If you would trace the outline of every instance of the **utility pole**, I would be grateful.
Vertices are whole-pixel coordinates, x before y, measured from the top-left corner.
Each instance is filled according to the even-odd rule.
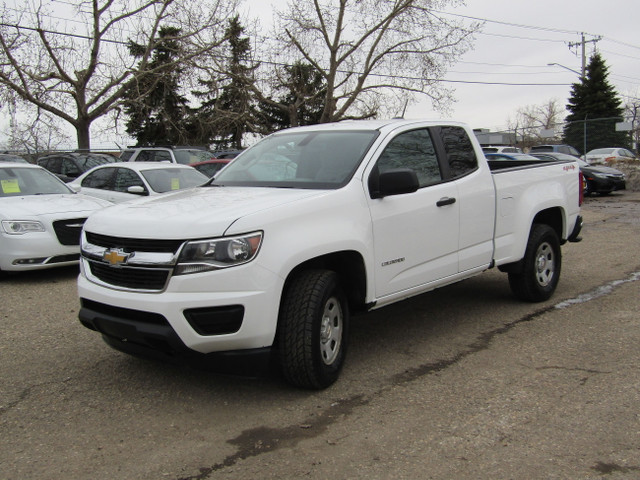
[[[594,37],[593,39],[587,40],[585,38],[585,34],[583,31],[581,34],[581,42],[572,42],[568,43],[569,48],[581,46],[582,66],[581,74],[581,78],[584,80],[586,73],[586,43],[596,43],[601,40],[601,36]]]

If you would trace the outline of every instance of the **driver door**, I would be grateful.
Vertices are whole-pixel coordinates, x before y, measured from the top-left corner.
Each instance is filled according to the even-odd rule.
[[[424,128],[400,133],[387,144],[377,161],[371,175],[376,175],[390,169],[411,168],[417,173],[420,187],[416,192],[368,200],[372,219],[375,262],[375,285],[377,298],[408,292],[458,273],[459,204],[456,200],[458,194],[455,182],[444,182],[435,147],[428,129]]]

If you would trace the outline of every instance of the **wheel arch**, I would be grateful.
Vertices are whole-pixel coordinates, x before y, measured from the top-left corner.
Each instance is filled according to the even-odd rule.
[[[532,220],[529,235],[534,224],[544,224],[549,226],[554,229],[559,239],[562,239],[566,237],[564,234],[565,228],[565,216],[561,207],[553,207],[541,211],[536,214]]]
[[[561,244],[566,243],[564,232],[566,222],[564,212],[562,208],[558,206],[542,210],[535,215],[531,221],[526,239],[528,240],[534,225],[539,224],[547,225],[554,230]],[[502,272],[509,273],[518,273],[522,271],[524,257],[519,260],[514,262],[501,265],[497,268]]]
[[[347,297],[349,307],[351,312],[359,312],[366,309],[365,299],[366,295],[366,270],[364,260],[360,253],[353,251],[342,251],[338,252],[333,252],[310,259],[298,265],[290,271],[284,283],[283,292],[287,290],[288,286],[298,273],[305,270],[314,269],[323,269],[333,271],[337,273],[341,281],[342,287]]]

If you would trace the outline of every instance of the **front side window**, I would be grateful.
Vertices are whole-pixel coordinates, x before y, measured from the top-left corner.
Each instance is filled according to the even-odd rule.
[[[144,183],[137,173],[127,168],[117,168],[114,180],[114,185],[113,189],[118,192],[128,193],[128,188],[132,186],[141,186],[146,190]]]
[[[429,131],[425,129],[421,129],[403,133],[395,137],[385,148],[378,160],[376,165],[378,173],[383,173],[390,170],[407,168],[415,171],[417,175],[420,187],[422,187],[440,182],[442,177],[435,150]]]

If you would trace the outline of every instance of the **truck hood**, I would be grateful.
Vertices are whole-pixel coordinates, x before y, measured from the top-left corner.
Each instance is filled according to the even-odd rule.
[[[78,215],[83,216],[113,204],[105,200],[78,194],[45,194],[43,195],[31,195],[0,198],[0,216],[2,219],[23,220],[34,219],[40,217],[58,217],[62,215],[67,217]]]
[[[238,219],[247,215],[265,212],[281,205],[294,203],[310,197],[326,195],[327,191],[252,187],[215,187],[211,186],[185,190],[120,204],[92,215],[84,226],[86,230],[95,233],[132,238],[151,238],[174,239],[204,238],[224,235],[227,229]]]

